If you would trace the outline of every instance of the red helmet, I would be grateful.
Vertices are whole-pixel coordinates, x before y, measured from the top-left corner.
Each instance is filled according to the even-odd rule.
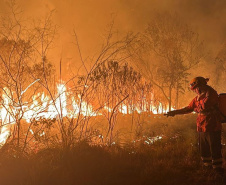
[[[197,87],[201,85],[207,85],[207,83],[209,80],[209,78],[200,77],[196,77],[190,81],[190,86],[191,90],[193,90]]]

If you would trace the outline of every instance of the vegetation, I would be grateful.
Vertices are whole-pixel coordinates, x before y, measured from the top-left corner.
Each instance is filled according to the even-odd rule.
[[[166,100],[170,111],[172,107],[177,108],[179,107],[179,99],[180,95],[185,93],[187,85],[189,81],[188,79],[190,70],[195,68],[194,67],[206,56],[204,47],[203,42],[200,41],[198,33],[194,32],[192,28],[188,25],[176,14],[167,12],[163,13],[155,14],[154,18],[149,21],[148,25],[143,34],[140,35],[136,43],[132,46],[133,60],[136,65],[143,69],[143,74],[148,77],[158,93],[162,95],[162,99]]]
[[[88,140],[84,140],[77,143],[67,151],[54,143],[51,145],[40,150],[32,150],[31,153],[19,153],[12,148],[9,143],[3,146],[0,153],[0,172],[1,184],[5,185],[24,184],[38,185],[53,184],[59,185],[66,184],[74,185],[97,184],[151,184],[155,185],[159,184],[166,185],[181,184],[185,185],[190,184],[222,184],[221,179],[217,179],[214,173],[208,172],[204,172],[201,165],[198,150],[198,138],[196,130],[194,115],[181,116],[177,118],[164,118],[160,116],[152,116],[143,120],[145,128],[142,133],[135,141],[127,142],[123,145],[116,143],[110,146],[102,145],[90,145]],[[156,135],[163,137],[157,141],[153,139]],[[223,143],[226,141],[225,128],[224,126]],[[124,121],[123,124],[129,124]],[[123,117],[120,121],[125,120]]]

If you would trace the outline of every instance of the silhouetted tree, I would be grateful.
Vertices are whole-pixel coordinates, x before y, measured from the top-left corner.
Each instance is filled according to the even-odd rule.
[[[32,96],[37,93],[37,89],[41,87],[39,84],[40,80],[44,79],[44,72],[48,73],[48,77],[45,79],[51,78],[53,71],[54,73],[53,66],[49,64],[49,66],[42,68],[42,74],[40,71],[41,69],[39,59],[41,59],[37,57],[37,48],[43,48],[42,40],[49,44],[46,39],[41,35],[39,30],[42,30],[42,27],[36,27],[36,26],[29,28],[25,25],[22,19],[22,14],[14,1],[10,1],[9,7],[11,12],[1,19],[0,44],[0,72],[1,76],[0,80],[1,84],[2,96],[5,96],[1,100],[1,106],[6,112],[5,120],[3,120],[3,124],[9,125],[13,122],[15,125],[12,130],[13,138],[17,138],[17,146],[20,147],[20,141],[23,141],[24,147],[26,144],[27,136],[24,138],[21,133],[21,121],[26,113],[33,102]],[[48,37],[53,36],[51,30],[49,29],[45,31],[48,33]],[[33,115],[34,119],[38,114],[37,110],[37,114]]]
[[[157,14],[149,23],[144,33],[137,42],[132,51],[136,57],[136,62],[138,62],[140,66],[143,66],[143,73],[145,73],[156,87],[160,88],[159,89],[167,100],[169,105],[169,110],[171,110],[172,104],[173,90],[176,90],[176,101],[178,103],[179,93],[184,90],[182,85],[184,80],[186,80],[189,74],[189,70],[199,63],[202,57],[204,57],[203,44],[199,39],[198,34],[196,33],[187,25],[181,20],[177,14],[164,13],[162,14]]]

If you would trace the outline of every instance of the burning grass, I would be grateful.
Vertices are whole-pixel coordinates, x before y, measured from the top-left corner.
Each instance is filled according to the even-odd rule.
[[[212,174],[204,175],[200,162],[198,151],[197,136],[195,124],[195,115],[178,116],[177,118],[167,119],[159,115],[149,115],[142,114],[139,118],[139,127],[134,127],[131,132],[131,115],[120,115],[118,119],[119,123],[115,129],[123,134],[115,135],[114,142],[110,146],[102,143],[94,145],[90,137],[74,143],[70,148],[64,148],[59,144],[44,145],[43,140],[43,147],[38,150],[28,150],[22,153],[14,147],[11,143],[7,143],[0,149],[0,173],[1,185],[16,185],[20,184],[41,185],[53,184],[56,185],[62,185],[66,184],[70,185],[113,184],[137,184],[154,184],[152,185],[167,184],[171,185],[178,184],[184,185],[191,184],[222,184],[221,180],[216,181],[215,177]],[[222,143],[225,143],[226,136],[225,133],[226,128],[224,127]],[[92,121],[101,123],[101,116]],[[101,125],[97,125],[96,129]]]

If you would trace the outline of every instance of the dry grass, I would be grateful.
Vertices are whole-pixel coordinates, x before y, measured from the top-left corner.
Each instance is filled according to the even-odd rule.
[[[142,136],[136,136],[136,142],[130,142],[124,143],[123,147],[117,144],[110,146],[91,146],[85,141],[76,144],[70,150],[66,151],[57,146],[40,150],[36,153],[22,154],[15,151],[7,146],[3,147],[0,152],[0,184],[3,185],[173,185],[177,184],[184,185],[214,185],[223,184],[222,179],[217,179],[212,172],[204,173],[199,158],[197,140],[197,134],[195,128],[195,119],[193,115],[190,116],[183,116],[171,119],[161,118],[144,118],[143,121],[144,122]],[[147,137],[162,135],[162,139],[157,141],[152,144],[147,144]],[[223,143],[225,140],[225,133],[223,133]]]

